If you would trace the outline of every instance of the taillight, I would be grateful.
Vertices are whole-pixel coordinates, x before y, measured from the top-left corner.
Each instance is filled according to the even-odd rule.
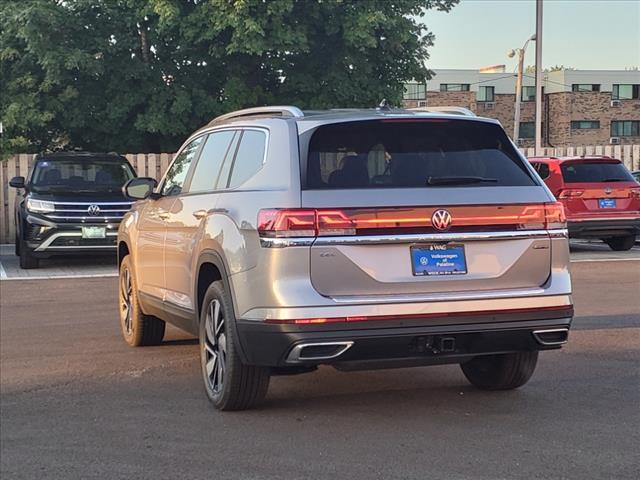
[[[319,210],[316,212],[317,218],[317,231],[319,236],[356,235],[356,228],[355,224],[343,211],[337,210]]]
[[[442,317],[462,317],[472,315],[499,315],[527,313],[554,312],[562,313],[564,315],[573,315],[573,305],[557,305],[559,306],[535,307],[523,308],[500,310],[496,310],[452,312],[448,313],[444,312],[436,313],[409,314],[387,315],[357,316],[317,318],[277,319],[268,319],[264,322],[271,324],[316,324],[339,323],[349,323],[367,321],[383,321],[424,319]]]
[[[258,231],[261,236],[270,237],[289,237],[298,236],[303,237],[316,236],[317,231],[316,226],[316,210],[298,209],[283,210],[271,209],[268,210],[260,210],[258,217]]]
[[[565,189],[564,191],[563,189],[557,197],[561,199],[574,198],[582,196],[584,192],[583,190],[569,189]]]
[[[640,199],[640,188],[631,188],[630,191],[630,197],[636,199]]]
[[[545,204],[545,225],[547,229],[562,229],[567,228],[566,217],[563,204],[559,202],[549,204]]]
[[[566,228],[566,223],[563,205],[558,202],[547,204],[519,205],[481,205],[444,207],[451,215],[451,223],[447,230],[437,230],[432,223],[432,214],[440,207],[397,207],[334,209],[267,209],[259,211],[258,220],[258,231],[261,237],[307,237],[330,236],[375,235],[393,234],[490,231],[533,230]]]

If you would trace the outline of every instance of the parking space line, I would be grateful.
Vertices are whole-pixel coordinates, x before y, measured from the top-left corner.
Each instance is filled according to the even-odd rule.
[[[8,278],[5,270],[1,262],[0,263],[0,280],[4,280]]]
[[[59,280],[70,279],[95,278],[101,278],[116,277],[119,275],[116,273],[107,273],[103,274],[88,274],[66,275],[52,275],[17,277],[12,277],[10,278],[6,276],[0,277],[0,280],[4,281],[8,281],[41,280],[48,280],[55,279]]]
[[[615,262],[636,261],[640,261],[640,258],[630,257],[632,258],[597,258],[575,259],[571,259],[571,263],[577,263],[598,262]]]

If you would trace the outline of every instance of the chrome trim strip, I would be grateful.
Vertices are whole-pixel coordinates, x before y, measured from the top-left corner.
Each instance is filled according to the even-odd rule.
[[[87,213],[87,209],[57,209],[56,212],[65,213]],[[102,208],[100,212],[113,213],[123,212],[125,213],[129,211],[129,209],[106,209],[102,210]]]
[[[54,246],[47,249],[52,251],[59,250],[68,250],[79,249],[83,250],[88,249],[96,249],[94,250],[103,249],[110,249],[116,250],[116,245],[79,245],[77,246]]]
[[[365,236],[287,237],[270,238],[266,237],[260,237],[260,245],[265,248],[282,248],[292,246],[312,246],[351,245],[380,244],[407,243],[436,242],[446,242],[485,241],[512,239],[561,238],[568,238],[568,229],[555,229],[551,230],[543,230],[491,232],[450,233],[422,234],[377,235]]]
[[[260,243],[261,247],[266,248],[280,248],[300,246],[311,246],[317,238],[313,237],[301,237],[279,238],[270,238],[260,237]]]
[[[41,244],[34,251],[43,251],[47,249],[57,238],[64,237],[82,237],[82,232],[61,232],[53,234],[49,237]],[[70,248],[112,248],[114,247],[106,245],[108,246],[67,246],[51,247],[54,248],[61,248],[65,249]],[[116,232],[106,232],[106,236],[110,237],[112,236],[116,236],[119,234]]]
[[[83,221],[90,220],[121,220],[124,216],[105,216],[101,215],[91,216],[75,216],[53,215],[47,215],[46,214],[47,218],[58,220],[79,220]]]
[[[532,288],[528,289],[514,289],[467,292],[449,292],[425,294],[381,295],[350,295],[330,297],[336,304],[364,304],[387,303],[403,303],[426,302],[451,301],[462,300],[483,300],[537,296],[543,295],[547,292],[542,288]]]
[[[314,246],[374,244],[436,242],[444,242],[485,241],[511,239],[524,239],[549,238],[551,231],[543,230],[531,230],[529,231],[483,232],[457,233],[417,234],[383,235],[365,236],[336,236],[318,237],[314,243]]]
[[[553,238],[564,238],[568,239],[569,238],[569,234],[568,229],[564,228],[566,229],[559,229],[549,230],[548,232],[550,237]]]
[[[119,205],[127,205],[131,206],[134,202],[122,201],[124,202],[77,202],[55,201],[50,201],[55,205],[86,205],[87,207],[91,205],[99,205],[97,206],[106,205],[110,206]]]
[[[555,328],[557,329],[552,329],[538,330],[531,332],[537,342],[541,344],[546,346],[561,345],[567,343],[569,330],[568,328]],[[539,334],[550,333],[555,333],[558,332],[563,332],[567,334],[566,338],[562,341],[555,341],[551,342],[547,341],[543,341],[539,336]]]
[[[354,342],[352,341],[341,341],[339,342],[329,342],[307,343],[299,344],[293,347],[286,360],[287,362],[294,363],[305,361],[326,360],[336,358],[344,353],[353,346]],[[331,355],[319,356],[301,356],[303,349],[308,347],[312,347],[314,346],[332,346],[343,347],[336,353]]]

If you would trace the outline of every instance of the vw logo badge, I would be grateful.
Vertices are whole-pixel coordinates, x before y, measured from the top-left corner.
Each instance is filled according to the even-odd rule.
[[[444,231],[448,230],[451,225],[452,219],[451,214],[446,210],[442,209],[440,210],[436,210],[432,215],[431,220],[432,224],[437,230]]]
[[[100,209],[98,205],[93,204],[89,206],[87,211],[89,215],[96,216],[100,214]]]
[[[604,190],[605,194],[610,195],[612,192],[614,190],[610,187],[606,187]]]

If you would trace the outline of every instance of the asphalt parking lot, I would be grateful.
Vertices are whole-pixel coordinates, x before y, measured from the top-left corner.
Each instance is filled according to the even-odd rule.
[[[456,366],[343,373],[327,367],[308,375],[273,378],[265,406],[256,411],[220,414],[207,403],[200,382],[196,342],[178,330],[170,329],[162,346],[137,349],[127,348],[120,337],[116,306],[116,281],[112,264],[104,273],[90,273],[92,264],[73,265],[76,272],[60,272],[55,261],[43,268],[39,277],[72,277],[0,281],[1,309],[0,334],[0,475],[3,479],[62,478],[213,478],[218,479],[335,478],[397,479],[638,478],[640,461],[640,250],[615,255],[597,245],[572,245],[576,317],[569,344],[563,350],[543,353],[534,377],[523,389],[505,393],[480,392],[469,386]],[[6,255],[1,258],[7,278],[12,271]]]

